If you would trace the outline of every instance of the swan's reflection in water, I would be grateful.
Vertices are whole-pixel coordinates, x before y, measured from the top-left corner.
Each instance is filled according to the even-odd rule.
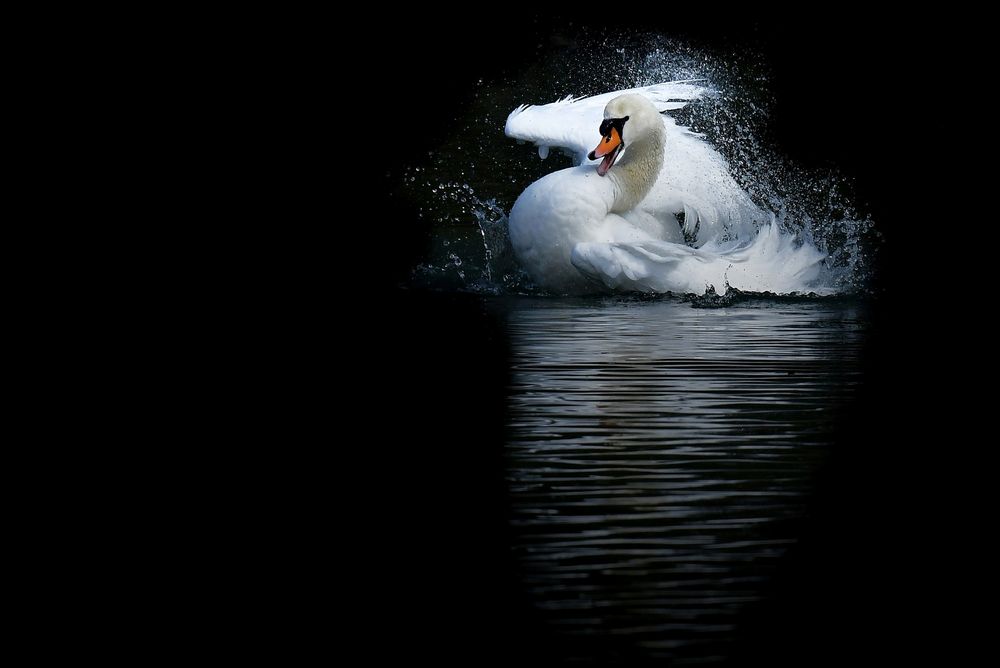
[[[811,477],[829,449],[836,410],[857,384],[864,323],[855,307],[821,302],[746,305],[709,311],[674,301],[581,301],[527,300],[510,305],[509,324],[512,347],[511,430],[507,466],[516,554],[525,593],[560,647],[559,655],[599,664],[663,657],[702,662],[721,658],[747,604],[759,599],[783,554],[796,538],[791,520],[802,512]]]

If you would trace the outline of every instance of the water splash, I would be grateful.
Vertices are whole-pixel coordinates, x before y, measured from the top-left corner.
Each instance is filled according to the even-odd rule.
[[[430,191],[439,197],[437,202],[451,202],[460,204],[459,214],[452,213],[446,205],[443,215],[448,216],[451,224],[438,224],[431,252],[433,260],[418,265],[413,274],[413,281],[417,286],[427,288],[465,290],[490,294],[528,294],[535,291],[529,279],[516,262],[508,235],[508,220],[505,208],[498,203],[496,198],[480,199],[470,185],[453,182],[436,184]]]
[[[733,52],[717,56],[657,34],[581,41],[571,45],[512,80],[488,84],[480,81],[472,107],[445,144],[429,158],[427,167],[412,167],[404,181],[422,216],[434,221],[435,236],[428,260],[415,269],[412,282],[422,287],[498,294],[539,292],[516,264],[507,235],[507,213],[524,187],[547,173],[572,165],[569,158],[556,152],[541,161],[535,147],[520,146],[503,135],[503,125],[510,110],[524,102],[547,102],[570,94],[585,95],[679,79],[705,79],[714,93],[670,115],[704,137],[728,160],[734,178],[757,205],[772,213],[780,227],[827,254],[825,282],[841,294],[865,293],[880,237],[870,218],[853,205],[849,180],[834,171],[809,171],[791,163],[767,139],[769,109],[773,106],[766,63],[755,53]]]

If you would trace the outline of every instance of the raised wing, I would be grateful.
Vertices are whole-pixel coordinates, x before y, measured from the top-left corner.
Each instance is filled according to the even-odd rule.
[[[660,112],[683,108],[690,101],[700,98],[709,89],[694,84],[700,79],[665,82],[644,87],[621,90],[588,97],[575,98],[571,96],[550,104],[534,106],[523,104],[510,113],[505,126],[505,134],[509,137],[538,145],[540,157],[546,158],[550,148],[558,148],[573,155],[577,164],[581,164],[599,139],[598,128],[603,117],[604,108],[610,100],[622,94],[633,93],[641,94],[651,100]]]

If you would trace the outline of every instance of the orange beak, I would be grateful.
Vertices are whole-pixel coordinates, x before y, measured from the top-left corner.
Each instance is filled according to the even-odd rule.
[[[621,139],[617,129],[612,126],[609,136],[605,136],[595,149],[591,153],[591,159],[600,158],[615,150],[621,143]]]
[[[597,170],[598,175],[603,177],[614,164],[624,146],[617,128],[611,127],[608,134],[604,136],[602,140],[594,151],[589,154],[589,159],[594,160],[599,158],[603,159]]]

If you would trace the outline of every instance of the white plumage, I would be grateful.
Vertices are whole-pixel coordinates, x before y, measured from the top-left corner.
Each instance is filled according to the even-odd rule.
[[[504,132],[511,137],[536,144],[543,159],[552,147],[571,153],[579,166],[551,173],[529,186],[517,200],[509,216],[510,237],[516,256],[529,275],[542,287],[562,293],[593,292],[595,285],[610,289],[647,292],[703,292],[710,286],[723,293],[727,285],[749,291],[793,292],[825,289],[817,283],[824,256],[811,245],[799,243],[789,234],[780,230],[770,214],[757,207],[733,179],[726,161],[708,143],[661,112],[678,109],[708,92],[691,81],[677,81],[582,98],[567,98],[548,105],[518,107],[509,115]],[[626,117],[621,134],[625,149],[603,178],[586,155],[601,140],[601,120]],[[683,214],[683,231],[677,215]]]
[[[508,137],[532,142],[539,146],[558,146],[577,157],[577,165],[585,161],[596,140],[597,129],[606,105],[614,98],[629,93],[638,93],[645,97],[661,112],[683,108],[690,101],[700,98],[708,89],[693,84],[694,80],[661,83],[651,86],[623,90],[586,97],[569,96],[551,104],[534,106],[521,104],[508,117],[504,132]]]

